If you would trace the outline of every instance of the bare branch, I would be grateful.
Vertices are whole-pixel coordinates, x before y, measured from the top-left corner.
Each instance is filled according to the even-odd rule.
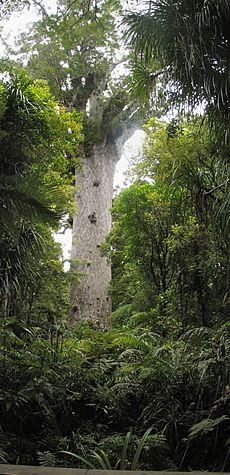
[[[40,9],[42,13],[45,17],[49,17],[49,15],[46,10],[44,6],[40,0],[33,0],[33,3]]]

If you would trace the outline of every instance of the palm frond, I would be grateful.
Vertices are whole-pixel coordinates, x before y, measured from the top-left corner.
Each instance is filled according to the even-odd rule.
[[[41,219],[47,222],[56,223],[61,216],[56,211],[45,204],[37,197],[33,196],[31,192],[14,188],[10,188],[0,184],[0,201],[2,204],[2,212],[0,217],[0,221],[4,224],[23,217],[28,220],[33,220],[39,217]]]
[[[137,58],[141,57],[143,64],[147,67],[154,58],[163,68],[167,68],[176,90],[174,95],[176,99],[183,101],[187,98],[193,104],[204,99],[217,110],[221,111],[222,117],[227,119],[229,115],[229,107],[230,87],[228,69],[230,39],[229,35],[230,23],[230,6],[228,0],[213,0],[189,2],[185,0],[180,0],[175,4],[170,0],[152,0],[147,3],[147,7],[140,12],[126,14],[124,21],[126,28],[126,39],[134,48]]]

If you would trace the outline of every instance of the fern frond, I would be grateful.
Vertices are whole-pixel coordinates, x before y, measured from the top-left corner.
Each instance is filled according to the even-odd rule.
[[[209,432],[211,432],[216,429],[218,425],[227,420],[229,420],[229,418],[226,414],[215,419],[204,419],[198,423],[194,424],[189,430],[189,439],[193,439]]]

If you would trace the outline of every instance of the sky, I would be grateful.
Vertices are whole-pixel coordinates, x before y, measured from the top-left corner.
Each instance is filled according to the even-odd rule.
[[[116,168],[114,180],[114,190],[117,192],[128,184],[126,173],[133,159],[137,157],[140,153],[142,144],[144,139],[144,132],[141,130],[137,130],[134,134],[125,144],[123,148],[123,152]],[[25,32],[29,25],[38,19],[36,8],[30,8],[30,10],[26,10],[20,13],[13,13],[9,20],[4,20],[1,25],[2,32],[6,43],[10,46],[13,46],[15,41],[21,32]],[[57,241],[61,243],[63,251],[64,260],[66,260],[70,257],[71,241],[72,236],[71,229],[67,229],[63,235],[63,230],[55,237]],[[46,0],[47,4],[47,9],[50,13],[54,13],[56,10],[56,0]],[[4,55],[5,51],[4,45],[0,43],[0,55]],[[67,261],[63,266],[68,271],[69,266]]]

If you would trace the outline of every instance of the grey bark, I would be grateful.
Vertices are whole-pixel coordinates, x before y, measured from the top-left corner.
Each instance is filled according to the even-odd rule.
[[[106,327],[108,323],[108,318],[111,312],[111,300],[108,294],[108,289],[111,279],[111,266],[106,257],[101,255],[101,244],[109,233],[111,226],[111,219],[110,210],[112,205],[113,183],[116,163],[119,157],[117,153],[116,146],[111,144],[95,145],[90,156],[82,156],[81,162],[82,170],[76,174],[76,190],[75,194],[77,209],[73,222],[73,231],[72,258],[75,263],[75,267],[79,274],[79,282],[72,285],[71,294],[72,309],[70,320],[70,326],[80,320],[91,320],[97,323],[101,327]]]
[[[76,172],[76,185],[75,198],[77,209],[73,222],[72,261],[75,269],[79,275],[79,281],[73,284],[71,290],[71,311],[69,324],[73,325],[76,321],[89,320],[96,322],[100,327],[104,328],[108,326],[108,318],[111,312],[111,299],[108,290],[111,279],[111,266],[106,257],[101,254],[101,245],[109,233],[111,226],[111,219],[110,210],[112,206],[113,188],[113,183],[116,164],[120,157],[123,144],[134,132],[133,119],[130,125],[124,120],[118,120],[116,128],[112,127],[113,116],[109,115],[110,119],[107,124],[104,114],[104,93],[113,65],[111,67],[92,92],[88,101],[88,110],[87,115],[89,119],[101,125],[102,135],[100,143],[95,136],[96,141],[90,153],[86,155],[84,151],[84,143],[81,150],[81,170]],[[118,112],[122,112],[122,108],[115,112],[115,117]]]
[[[113,183],[116,164],[121,156],[123,145],[133,134],[136,128],[134,121],[132,122],[119,124],[119,133],[110,140],[105,139],[103,143],[95,145],[90,155],[86,156],[82,149],[81,158],[81,170],[76,172],[76,183],[75,198],[77,209],[73,222],[72,260],[74,267],[79,274],[79,281],[73,284],[71,290],[71,312],[69,322],[71,327],[76,321],[89,320],[96,322],[102,328],[106,328],[109,324],[109,316],[111,312],[111,299],[108,292],[111,279],[111,266],[106,257],[101,254],[101,245],[109,233],[111,226],[111,216],[110,211],[112,206],[113,188]]]

